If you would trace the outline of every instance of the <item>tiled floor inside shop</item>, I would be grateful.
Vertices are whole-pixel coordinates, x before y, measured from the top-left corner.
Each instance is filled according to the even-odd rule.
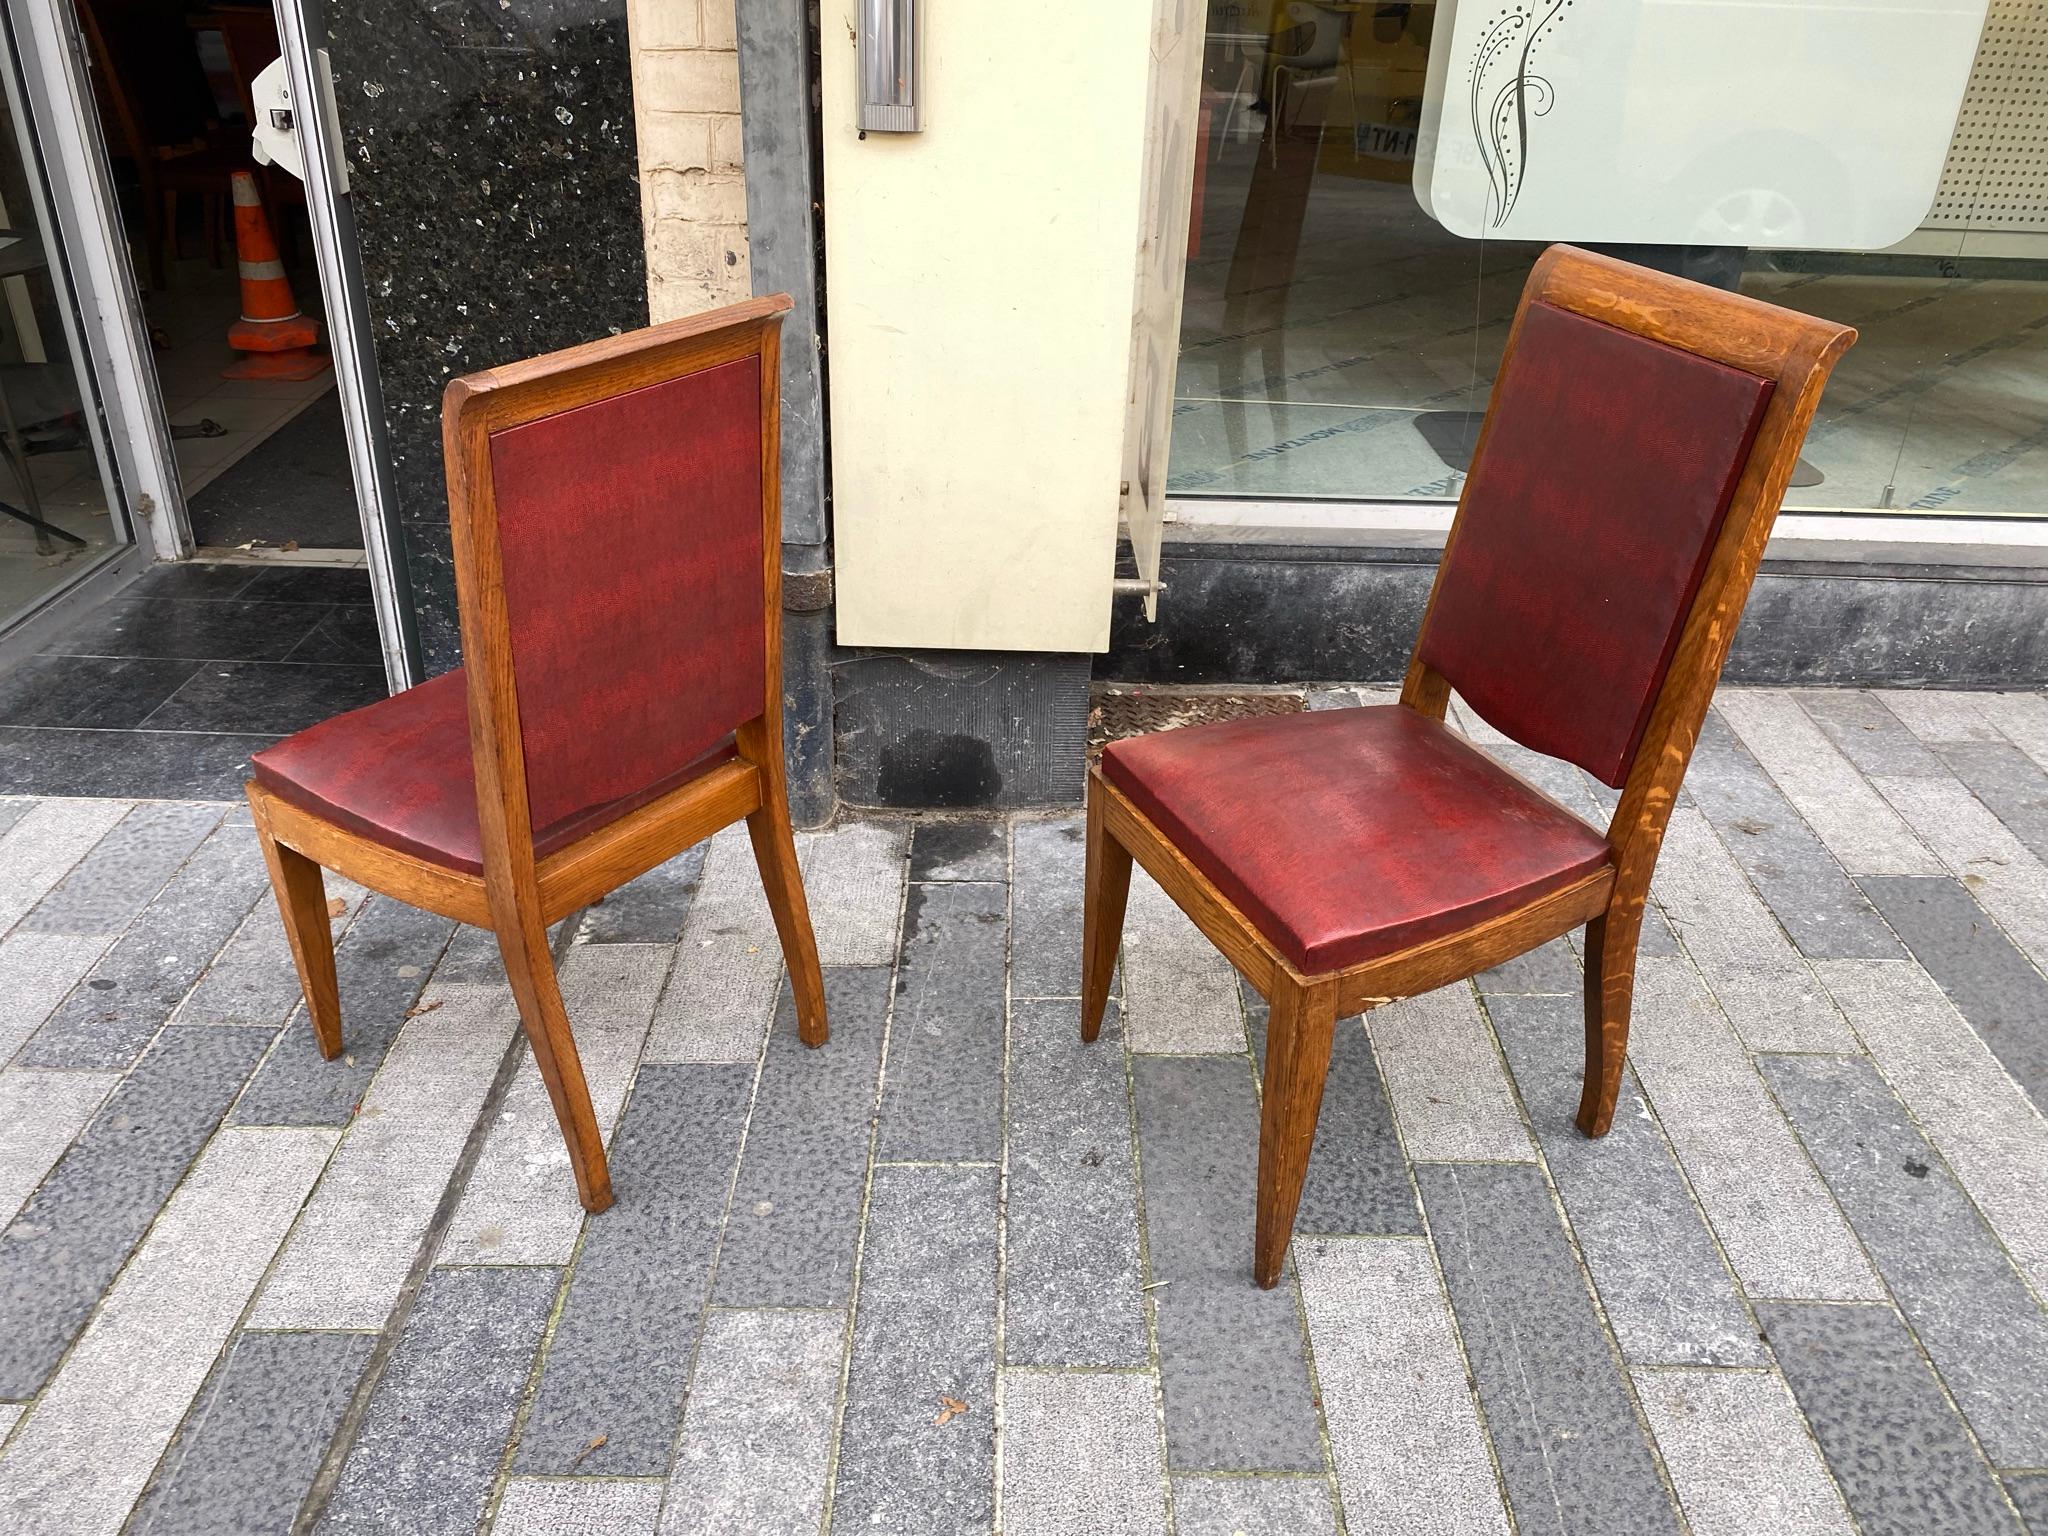
[[[1462,412],[1481,412],[1536,245],[1456,239],[1422,213],[1408,184],[1315,171],[1298,231],[1243,229],[1254,179],[1276,175],[1267,145],[1221,140],[1207,168],[1198,248],[1189,258],[1168,490],[1177,494],[1447,499],[1462,483],[1417,425],[1423,413],[1438,413],[1454,444],[1464,440]],[[2048,427],[2048,276],[2039,262],[1975,262],[1959,273],[1936,275],[1931,262],[1870,271],[1825,253],[1753,253],[1741,287],[1749,296],[1855,326],[1860,338],[1835,371],[1803,453],[1819,484],[1794,483],[1789,509],[1905,509],[1978,515],[2036,514]]]
[[[1342,1026],[1291,1267],[1272,1293],[1249,1283],[1262,1010],[1152,886],[1134,890],[1114,1020],[1094,1048],[1077,1043],[1080,820],[851,820],[801,840],[833,1016],[829,1047],[801,1049],[744,838],[725,833],[564,925],[564,986],[610,1146],[619,1204],[586,1221],[488,938],[357,890],[335,888],[348,1053],[318,1060],[243,809],[184,799],[0,798],[0,1527],[16,1535],[550,1532],[1229,1533],[2048,1533],[2048,697],[1982,694],[1724,691],[1670,829],[1641,960],[1630,1076],[1612,1135],[1596,1144],[1573,1130],[1580,1041],[1579,965],[1567,944]],[[1607,800],[1575,770],[1502,746],[1506,758],[1590,817]]]

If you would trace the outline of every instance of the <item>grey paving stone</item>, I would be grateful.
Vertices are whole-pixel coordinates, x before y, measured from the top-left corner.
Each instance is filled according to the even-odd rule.
[[[1338,1021],[1320,1114],[1295,1229],[1307,1233],[1394,1235],[1420,1233],[1422,1228],[1385,1085],[1364,1022],[1356,1018]],[[1245,983],[1242,988],[1255,1076],[1262,1077],[1268,1019],[1268,1005]]]
[[[22,1063],[51,1068],[128,1068],[258,901],[270,901],[267,877],[251,828],[225,825],[215,830],[94,966],[83,984],[67,997],[21,1053]]]
[[[904,889],[909,828],[903,823],[848,821],[822,831],[800,834],[796,843],[821,965],[872,966],[889,964],[896,954],[898,921]]]
[[[905,905],[902,945],[883,1096],[877,1156],[884,1161],[996,1160],[1000,1155],[1000,1112],[1008,890],[1001,885],[956,883],[912,886]]]
[[[1999,732],[2043,768],[2048,770],[2048,694],[2022,691],[1980,694],[1974,699],[1978,710]]]
[[[1011,827],[1013,907],[1013,961],[1011,991],[1014,998],[1079,996],[1085,855],[1085,821],[1079,815],[1055,820],[1017,820]]]
[[[251,1311],[252,1326],[275,1328],[380,1328],[389,1317],[518,1025],[510,994],[494,989],[447,990],[443,1008],[408,1020],[367,1093],[359,1112]]]
[[[1861,883],[1912,954],[2033,1101],[2048,1114],[2048,980],[2016,949],[1963,886],[1955,880],[1872,877]]]
[[[158,893],[222,818],[223,807],[180,803],[140,803],[104,836],[21,920],[20,929],[35,932],[112,935],[118,933]]]
[[[4,837],[7,831],[28,814],[40,801],[27,797],[0,797],[0,837]]]
[[[970,881],[1004,881],[1008,880],[1009,836],[1007,823],[999,820],[967,821],[935,821],[919,821],[914,830],[909,857],[909,877],[913,882]]]
[[[294,1011],[277,1043],[236,1106],[230,1120],[238,1124],[347,1124],[404,1022],[408,1010],[417,1003],[456,925],[451,921],[384,896],[372,896],[344,934],[336,949],[337,979],[341,1001],[344,1053],[333,1062],[321,1058],[303,1003]]]
[[[706,1323],[665,1505],[662,1536],[722,1536],[731,1531],[762,1536],[815,1536],[823,1516],[846,1332],[842,1311],[716,1311]]]
[[[1745,1536],[1758,1531],[1780,1536],[1854,1536],[1845,1506],[1783,1381],[1775,1371],[1637,1370],[1634,1383],[1693,1536]]]
[[[28,1404],[0,1404],[0,1447],[4,1447],[9,1436],[26,1412]]]
[[[780,947],[744,823],[726,827],[707,842],[699,885],[686,918],[670,979],[645,1054],[652,1061],[754,1062],[771,1018],[782,968]]]
[[[1122,939],[1121,959],[1125,1024],[1132,1051],[1154,1053],[1241,1053],[1245,1048],[1245,1023],[1238,996],[1238,977],[1232,966],[1141,866],[1133,869]]]
[[[210,1144],[51,1381],[0,1463],[0,1527],[15,1536],[114,1536],[190,1406],[331,1149],[335,1134],[327,1129],[225,1130]]]
[[[2005,1480],[2008,1494],[2032,1536],[2048,1536],[2048,1472],[2008,1474]]]
[[[1336,1520],[1329,1487],[1323,1478],[1300,1476],[1231,1477],[1208,1475],[1176,1475],[1172,1480],[1177,1536],[1336,1536]]]
[[[100,958],[109,941],[105,935],[76,935],[17,931],[0,940],[0,1067],[7,1064],[53,1013],[61,1001]]]
[[[1763,1302],[1757,1310],[1778,1360],[1863,1536],[2018,1536],[2022,1530],[1997,1481],[1945,1398],[1905,1327],[1889,1307]]]
[[[1973,692],[1935,689],[1887,689],[1875,695],[1921,741],[1931,746],[1977,741],[1998,741],[2001,735],[1979,705],[1980,695]]]
[[[1318,1379],[1348,1525],[1363,1531],[1430,1531],[1436,1536],[1505,1536],[1509,1524],[1433,1255],[1426,1239],[1346,1240],[1315,1238],[1296,1245],[1303,1300],[1315,1354]]]
[[[1311,711],[1389,705],[1399,702],[1400,690],[1399,686],[1346,685],[1342,686],[1313,686],[1307,690],[1307,706]]]
[[[568,1264],[585,1221],[564,1136],[529,1045],[503,1098],[447,1228],[437,1262]],[[671,956],[666,945],[603,944],[570,946],[559,968],[559,982],[599,1132],[608,1142],[631,1083]]]
[[[1004,1427],[1001,1442],[1004,1530],[1012,1536],[1068,1536],[1081,1530],[1107,1536],[1165,1536],[1167,1523],[1158,1429],[1154,1409],[1154,1378],[1148,1373],[1047,1373],[1011,1370],[1003,1373]]]
[[[655,1536],[664,1490],[660,1483],[577,1477],[557,1480],[510,1478],[491,1528],[492,1536]]]
[[[429,1275],[397,1342],[316,1529],[323,1536],[468,1536],[476,1530],[512,1428],[514,1415],[561,1278],[552,1267],[438,1268]]]
[[[2015,836],[2038,857],[2048,859],[2048,773],[2017,748],[2004,742],[1970,742],[1945,745],[1936,750],[1955,774]]]
[[[1912,1327],[1993,1461],[2002,1466],[2048,1466],[2048,1314],[2044,1312],[1948,1170],[1867,1058],[1760,1057],[1760,1066]]]
[[[1014,1005],[1010,1035],[1004,1354],[1009,1365],[1143,1365],[1149,1358],[1138,1239],[1137,1192],[1120,1020],[1113,1004],[1093,1046],[1079,1041],[1079,1003],[1068,1000],[1033,1000]]]
[[[2048,1296],[2048,1122],[1921,968],[1910,962],[1843,961],[1822,964],[1822,976],[1855,1024],[1872,1057],[2039,1294]]]
[[[2048,965],[2048,867],[1960,782],[1949,779],[1886,779],[1877,786],[2036,965]]]
[[[1718,713],[1708,712],[1685,780],[1694,800],[1723,840],[1725,846],[1801,951],[1814,958],[1897,958],[1900,945],[1837,861]],[[1865,786],[1872,801],[1879,797]]]
[[[730,1306],[844,1306],[850,1299],[891,980],[887,968],[830,968],[823,970],[831,1039],[815,1051],[798,1039],[793,999],[785,986],[770,1036],[749,1121],[740,1171],[721,1245],[716,1298]]]
[[[1853,1050],[1854,1038],[1811,972],[1699,810],[1681,807],[1670,818],[1652,889],[1742,1041],[1752,1050]]]
[[[1392,1102],[1407,1156],[1415,1160],[1529,1160],[1536,1156],[1493,1039],[1469,983],[1461,982],[1371,1010],[1364,1022]]]
[[[1580,996],[1584,989],[1583,973],[1572,946],[1560,937],[1477,975],[1475,981],[1482,995],[1503,994]]]
[[[451,986],[507,986],[502,957],[495,935],[489,930],[463,925],[457,928],[432,976],[432,985],[436,988]],[[550,929],[551,946],[558,930]]]
[[[58,1072],[11,1069],[0,1073],[0,1230],[6,1226],[118,1082],[118,1073]]]
[[[701,878],[707,843],[699,843],[615,890],[585,910],[577,934],[579,942],[606,943],[614,942],[674,944],[679,938]]]
[[[8,931],[126,815],[133,803],[126,800],[52,799],[38,801],[0,837],[0,934]]]
[[[1903,725],[1895,714],[1871,692],[1833,689],[1793,690],[1792,696],[1827,737],[1864,775],[1878,776],[1945,777],[1948,772],[1940,760]]]
[[[995,1301],[998,1181],[995,1169],[921,1166],[876,1168],[871,1192],[839,1445],[831,1531],[849,1533],[883,1530],[905,1536],[967,1536],[991,1530],[994,1516],[995,1396]]]
[[[300,984],[275,899],[259,900],[172,1016],[178,1024],[230,1024],[270,1027],[282,1024],[302,1001]],[[356,915],[367,893],[331,877],[326,882],[330,901],[344,901],[345,909],[331,920],[338,941]]]
[[[1454,1165],[1419,1166],[1416,1177],[1517,1528],[1523,1534],[1677,1532],[1677,1520],[1635,1417],[1631,1398],[1542,1178],[1534,1168]]]
[[[247,1333],[237,1336],[214,1369],[158,1470],[131,1526],[133,1536],[217,1536],[224,1532],[288,1532],[313,1482],[376,1342],[373,1335],[357,1333]]]
[[[1818,838],[1850,874],[1940,874],[1940,863],[1791,693],[1763,690],[1723,690],[1716,707]],[[1889,720],[1889,711],[1869,700],[1871,710]],[[1909,750],[1925,758],[1925,749],[1907,740]],[[1848,728],[1860,735],[1863,727],[1852,725]]]
[[[0,1313],[9,1323],[0,1333],[0,1399],[26,1399],[35,1393],[91,1313],[92,1308],[199,1152],[267,1042],[259,1033],[244,1030],[199,1028],[174,1032],[153,1045],[74,1142],[0,1238]]]
[[[600,1220],[591,1222],[549,1345],[538,1388],[514,1464],[528,1475],[660,1476],[667,1474],[690,1361],[706,1302],[720,1224],[725,1212],[754,1075],[746,1066],[644,1066],[610,1152],[617,1203]]]
[[[1579,1246],[1623,1355],[1632,1362],[1728,1365],[1759,1363],[1766,1357],[1756,1331],[1632,1071],[1624,1075],[1613,1124],[1605,1138],[1589,1141],[1575,1126],[1583,1069],[1582,1005],[1576,998],[1502,996],[1489,999],[1489,1010]]]
[[[1707,996],[1697,974],[1682,961],[1645,959],[1638,964],[1631,1033],[1631,1062],[1739,1281],[1747,1295],[1843,1300],[1880,1298],[1882,1291],[1839,1210],[1728,1024]],[[1824,963],[1835,966],[1888,966],[1904,962],[1846,961]]]
[[[1177,1471],[1322,1470],[1323,1456],[1304,1356],[1304,1336],[1292,1282],[1262,1292],[1252,1280],[1255,1183],[1259,1110],[1245,1058],[1137,1057],[1133,1062],[1154,1323],[1163,1389],[1169,1464]]]

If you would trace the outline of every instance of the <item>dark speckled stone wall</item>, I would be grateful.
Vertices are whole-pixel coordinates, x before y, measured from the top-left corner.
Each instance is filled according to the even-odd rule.
[[[333,0],[328,9],[330,45],[407,561],[427,671],[439,673],[460,660],[439,428],[440,394],[451,377],[647,324],[646,285],[624,0]]]

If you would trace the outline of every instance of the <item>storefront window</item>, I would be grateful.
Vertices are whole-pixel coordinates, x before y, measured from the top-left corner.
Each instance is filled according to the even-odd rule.
[[[1836,372],[1786,501],[1793,509],[2048,516],[2048,13],[2032,2],[1940,0],[1914,7],[1812,0],[1770,6],[1557,0],[1364,4],[1340,0],[1231,0],[1211,5],[1200,113],[1201,147],[1188,258],[1169,485],[1172,495],[1401,501],[1455,498],[1525,274],[1544,245],[1563,239],[1858,327],[1860,339]]]

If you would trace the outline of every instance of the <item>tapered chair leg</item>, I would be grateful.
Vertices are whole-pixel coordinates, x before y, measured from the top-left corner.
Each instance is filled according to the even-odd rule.
[[[820,963],[793,839],[779,738],[771,741],[758,720],[740,731],[741,752],[757,765],[763,784],[762,806],[746,818],[750,839],[783,951],[802,1042],[812,1048],[826,1044],[829,1030]]]
[[[1332,1050],[1337,1000],[1334,982],[1301,984],[1284,975],[1276,979],[1271,997],[1265,1061],[1258,1169],[1254,1274],[1259,1287],[1271,1289],[1280,1278],[1309,1161]]]
[[[1116,963],[1131,879],[1132,854],[1108,834],[1104,823],[1101,784],[1090,776],[1086,816],[1081,1031],[1084,1042],[1092,1042],[1098,1037]]]
[[[612,1204],[613,1195],[603,1140],[563,1003],[545,929],[536,913],[524,913],[496,932],[505,969],[535,1060],[565,1138],[581,1204],[590,1213],[602,1212]]]
[[[253,793],[249,796],[258,836],[321,1055],[331,1061],[341,1053],[343,1042],[332,930],[321,866],[274,838],[262,807]]]
[[[1585,1071],[1577,1125],[1587,1137],[1603,1137],[1611,1126],[1626,1057],[1641,910],[1639,906],[1628,912],[1612,910],[1588,923],[1585,932]]]

